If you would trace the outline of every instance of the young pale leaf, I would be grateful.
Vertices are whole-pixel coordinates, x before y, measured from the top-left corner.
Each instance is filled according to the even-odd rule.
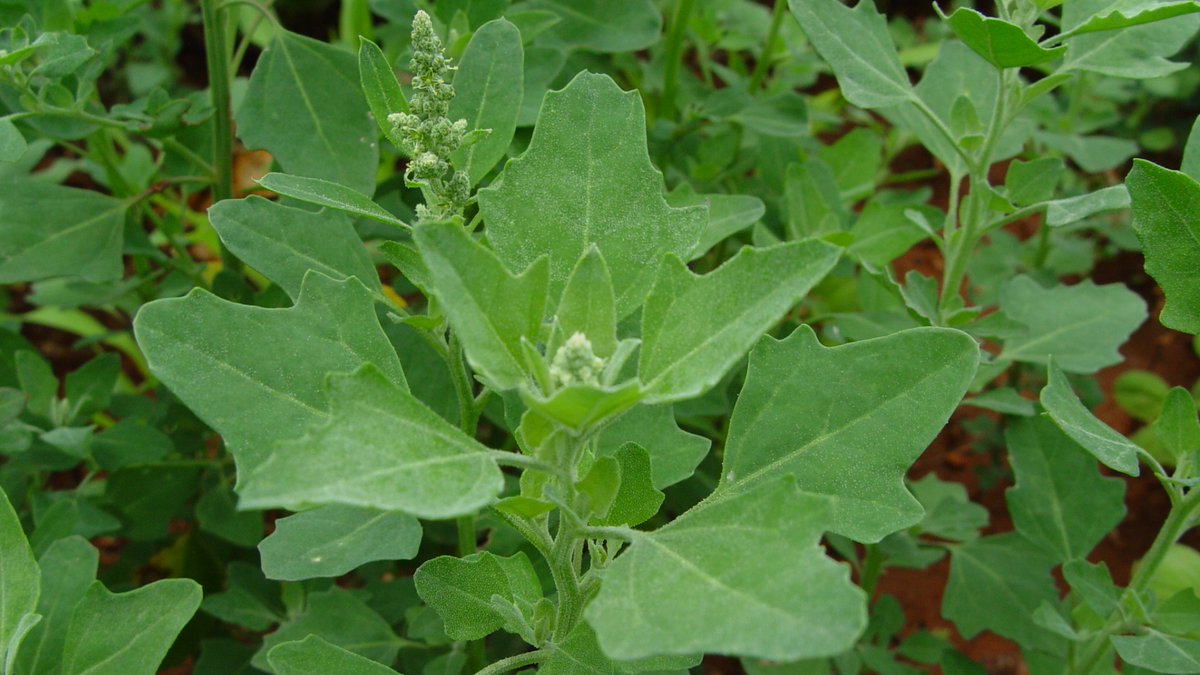
[[[1136,477],[1140,470],[1138,462],[1139,447],[1097,419],[1083,404],[1075,394],[1065,374],[1052,362],[1048,368],[1048,385],[1041,391],[1040,400],[1050,417],[1063,431],[1102,463],[1112,469]]]
[[[1162,405],[1162,412],[1153,425],[1154,434],[1163,447],[1176,458],[1176,463],[1190,453],[1200,451],[1200,422],[1197,418],[1197,405],[1190,392],[1181,387],[1174,387],[1167,394]]]
[[[407,560],[415,556],[421,542],[422,530],[419,522],[409,514],[335,504],[299,513],[276,521],[274,532],[258,544],[262,568],[267,578],[293,581],[321,577],[338,577],[351,571],[365,563],[378,560]]]
[[[708,452],[711,442],[707,438],[686,432],[678,427],[671,405],[642,405],[636,407],[604,428],[597,440],[597,455],[615,455],[627,443],[631,442],[647,449],[650,455],[653,488],[660,490],[684,480],[692,475],[699,464]]]
[[[393,113],[409,113],[409,106],[391,64],[378,46],[370,40],[360,36],[360,46],[358,54],[358,65],[361,87],[372,116],[383,135],[390,140],[397,149],[404,150],[405,146],[402,135],[387,117]]]
[[[519,552],[509,557],[501,557],[485,551],[460,558],[443,556],[427,561],[419,567],[414,576],[417,592],[426,603],[437,612],[444,622],[446,634],[456,640],[477,640],[501,628],[518,633],[517,626],[508,625],[506,616],[498,611],[493,598],[514,605],[522,616],[532,617],[534,604],[542,597],[541,583],[525,553]]]
[[[135,320],[133,329],[154,373],[197,414],[221,434],[243,473],[262,462],[278,441],[298,434],[327,417],[323,384],[327,373],[352,371],[364,363],[372,363],[398,385],[406,386],[400,363],[378,323],[371,294],[355,278],[339,282],[312,271],[305,277],[296,305],[285,309],[267,309],[230,303],[197,289],[182,298],[156,301],[143,306]]]
[[[762,339],[751,353],[747,379],[733,412],[720,481],[712,499],[727,499],[783,475],[792,475],[805,492],[825,495],[833,505],[827,529],[860,541],[872,542],[921,520],[922,508],[904,487],[904,473],[944,425],[966,391],[978,364],[979,350],[974,340],[960,331],[936,328],[911,329],[882,338],[831,348],[822,347],[809,327],[800,327],[787,340]]]
[[[1122,660],[1129,664],[1150,670],[1157,673],[1186,674],[1200,672],[1200,641],[1167,635],[1152,629],[1145,629],[1144,634],[1133,636],[1115,636],[1110,639]]]
[[[612,276],[619,318],[634,312],[649,291],[656,267],[664,252],[686,257],[695,245],[706,223],[706,210],[700,206],[673,209],[664,201],[661,175],[650,162],[645,139],[645,117],[640,96],[635,92],[622,92],[608,76],[582,72],[564,90],[547,93],[528,151],[508,163],[498,184],[479,191],[479,203],[487,228],[487,236],[497,255],[512,270],[523,269],[548,253],[551,297],[558,298],[570,272],[583,253],[593,244],[601,251]]]
[[[520,338],[536,343],[546,304],[548,265],[544,256],[533,262],[519,277],[511,275],[492,252],[471,238],[460,225],[452,223],[424,223],[416,227],[415,238],[429,270],[434,296],[441,302],[473,368],[499,390],[515,389],[527,380]]]
[[[371,195],[375,188],[375,174],[378,161],[377,132],[361,88],[355,57],[335,46],[284,30],[277,30],[255,65],[242,103],[235,113],[239,136],[248,147],[266,149],[288,173],[324,179],[347,186],[360,193]]]
[[[540,666],[538,671],[540,675],[631,675],[646,672],[669,673],[684,672],[700,663],[703,655],[667,656],[650,657],[633,661],[612,661],[601,649],[591,628],[585,622],[581,622],[559,643],[550,643],[546,646],[551,652],[550,658]]]
[[[379,291],[379,279],[363,244],[348,218],[331,212],[312,212],[284,206],[257,196],[251,196],[245,199],[221,201],[209,209],[210,221],[225,244],[235,254],[282,288],[295,300],[299,297],[305,276],[310,269],[337,280],[355,277],[370,290]]]
[[[449,107],[449,119],[466,119],[468,131],[491,129],[487,137],[455,152],[452,157],[455,166],[467,171],[471,185],[477,184],[506,154],[512,139],[522,102],[523,86],[523,50],[521,36],[516,26],[504,19],[496,19],[481,26],[472,36],[458,64],[454,78],[455,96]]]
[[[3,490],[0,490],[0,567],[3,571],[3,577],[0,581],[0,654],[4,651],[16,633],[22,617],[38,609],[41,573],[17,515]]]
[[[406,229],[410,226],[381,207],[364,194],[339,184],[320,179],[273,172],[256,181],[262,186],[278,194],[321,206],[328,207],[351,214]]]
[[[1161,323],[1170,328],[1194,334],[1200,333],[1200,214],[1200,182],[1182,172],[1168,170],[1143,160],[1135,160],[1134,167],[1125,180],[1132,200],[1133,224],[1146,257],[1145,269],[1162,288],[1167,299],[1160,316]]]
[[[301,640],[278,644],[267,653],[267,659],[275,675],[328,675],[334,673],[341,675],[398,675],[394,670],[382,664],[326,641],[316,634],[312,634]]]
[[[1050,201],[1047,206],[1046,217],[1046,224],[1052,226],[1060,226],[1080,221],[1098,213],[1128,208],[1131,202],[1129,192],[1124,185],[1116,185],[1079,196]]]
[[[662,25],[661,15],[651,0],[533,0],[522,5],[527,9],[547,10],[558,16],[560,20],[551,26],[547,32],[548,42],[600,52],[627,52],[648,48],[658,40]]]
[[[165,579],[121,594],[110,593],[99,580],[88,588],[75,609],[66,635],[62,669],[63,674],[153,675],[179,633],[201,604],[202,592],[200,585],[190,579]]]
[[[638,366],[639,379],[643,382],[648,402],[666,402],[693,398],[715,385],[767,329],[771,326],[825,276],[836,262],[840,251],[834,246],[812,240],[782,244],[764,249],[745,248],[718,269],[704,276],[694,275],[677,257],[665,257],[642,313],[642,345]]]
[[[402,642],[395,634],[387,621],[350,592],[336,586],[327,591],[308,595],[303,609],[272,633],[264,637],[262,646],[255,654],[251,662],[254,667],[270,673],[268,656],[275,646],[303,639],[313,634],[332,644],[379,663],[392,663],[395,659]]]
[[[1086,556],[1099,541],[1122,520],[1125,514],[1123,481],[1099,475],[1092,458],[1050,421],[1039,417],[1018,420],[1004,434],[1017,485],[1006,492],[1008,508],[1018,532],[1061,563]]]
[[[597,426],[607,419],[617,416],[637,404],[642,398],[642,391],[634,379],[620,385],[612,386],[600,386],[588,384],[573,384],[560,389],[547,398],[521,390],[522,401],[531,409],[561,425],[576,431]]]
[[[1090,280],[1071,286],[1042,287],[1030,277],[1021,275],[1011,279],[1000,291],[1000,307],[1008,317],[1025,325],[1027,329],[1006,339],[999,359],[1045,364],[1052,358],[1065,371],[1075,373],[1090,373],[1123,360],[1117,350],[1144,321],[1147,315],[1146,302],[1122,284],[1096,285]]]
[[[988,524],[989,516],[987,509],[978,504],[971,502],[964,486],[960,483],[939,480],[935,474],[931,473],[921,480],[910,482],[909,486],[914,496],[920,503],[925,513],[918,526],[921,532],[952,541],[969,541],[977,538],[979,530]]]
[[[53,542],[37,560],[42,576],[41,591],[36,610],[43,618],[26,636],[17,657],[15,673],[38,673],[57,672],[61,665],[67,630],[75,607],[95,579],[100,552],[80,536],[71,536]]]
[[[11,119],[5,117],[0,120],[0,162],[15,162],[21,158],[28,146],[24,137]]]
[[[948,18],[935,3],[935,11],[946,21],[957,36],[974,51],[997,68],[1009,68],[1035,65],[1059,58],[1066,50],[1065,46],[1048,49],[1040,46],[1018,26],[1003,20],[985,16],[974,9],[959,7]]]
[[[655,532],[637,536],[631,545],[608,569],[601,590],[584,612],[605,655],[622,660],[704,652],[757,657],[783,661],[832,655],[850,647],[866,624],[865,595],[849,579],[849,569],[824,557],[817,543],[832,517],[828,500],[798,491],[793,481],[783,478],[727,499],[705,502]]]
[[[32,179],[17,179],[0,183],[0,222],[5,224],[0,230],[0,283],[26,282],[60,276],[75,276],[96,282],[120,279],[122,272],[121,252],[127,203],[90,190],[70,188]]]
[[[1188,63],[1171,61],[1167,59],[1191,40],[1200,24],[1200,16],[1174,16],[1174,17],[1101,34],[1085,34],[1067,38],[1068,51],[1064,60],[1064,68],[1070,70],[1084,70],[1119,77],[1144,79],[1164,76],[1187,67]],[[1115,3],[1111,0],[1073,0],[1063,5],[1063,29],[1069,33],[1091,21],[1099,19],[1103,22],[1118,12],[1111,11]],[[1131,9],[1130,5],[1150,5],[1146,0],[1134,0],[1133,3],[1120,3]],[[1162,8],[1163,3],[1153,3]]]
[[[1058,596],[1050,570],[1055,560],[1017,534],[1010,533],[983,538],[951,547],[951,568],[942,606],[943,615],[954,622],[963,636],[971,638],[985,628],[1026,646],[1051,649],[1059,642],[1059,638],[1037,626],[1033,620],[1033,614],[1042,603],[1056,603]]]
[[[330,376],[327,387],[330,410],[326,423],[309,429],[308,435],[276,445],[262,462],[241,473],[241,508],[292,508],[303,505],[342,504],[409,513],[422,518],[449,518],[473,512],[491,500],[503,486],[502,474],[484,447],[436,414],[368,363],[353,373]]]
[[[890,35],[884,18],[870,0],[860,0],[852,10],[839,0],[789,0],[789,7],[815,48],[834,70],[843,95],[850,103],[863,108],[892,106],[909,101],[915,96]]]
[[[622,525],[632,527],[647,521],[657,513],[664,499],[664,494],[655,488],[652,482],[652,468],[650,456],[645,448],[631,442],[623,445],[615,454],[615,459],[619,468],[619,486],[613,498],[611,506],[603,517],[595,519],[596,523],[602,525]]]
[[[592,245],[582,256],[569,277],[555,315],[559,334],[547,349],[547,356],[552,358],[560,343],[577,332],[586,336],[596,356],[607,359],[614,353],[617,347],[616,314],[612,280],[603,257],[596,247]]]

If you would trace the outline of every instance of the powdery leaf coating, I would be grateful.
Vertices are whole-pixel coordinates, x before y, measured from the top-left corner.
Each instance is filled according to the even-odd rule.
[[[789,0],[789,8],[818,52],[833,68],[844,97],[852,104],[865,108],[891,106],[910,101],[914,96],[911,84],[901,63],[884,18],[869,0],[860,0],[852,10],[839,0]]]
[[[331,45],[283,30],[278,30],[256,64],[242,103],[235,113],[238,134],[248,147],[268,150],[287,172],[336,182],[369,196],[374,192],[376,167],[378,162],[377,130],[362,92],[356,56]]]
[[[979,350],[974,340],[960,331],[936,328],[918,328],[833,348],[822,347],[811,329],[803,326],[782,342],[766,337],[752,350],[747,378],[732,415],[720,481],[709,501],[728,499],[784,475],[793,475],[802,491],[827,496],[832,506],[825,528],[860,541],[872,542],[921,520],[922,508],[904,486],[904,473],[944,425],[966,391],[978,364]]]
[[[1042,47],[1025,33],[1021,27],[1003,20],[985,16],[973,9],[960,7],[947,18],[935,4],[937,11],[961,40],[996,68],[1008,68],[1034,65],[1059,58],[1066,48],[1062,47],[1047,49]]]
[[[1048,368],[1048,383],[1040,395],[1040,401],[1050,417],[1063,431],[1102,463],[1110,468],[1132,476],[1139,475],[1138,446],[1096,418],[1077,397],[1063,372],[1052,363]]]
[[[1157,673],[1186,674],[1200,672],[1200,641],[1167,635],[1152,629],[1146,629],[1144,634],[1133,636],[1113,636],[1111,641],[1121,658],[1129,664],[1150,670]]]
[[[622,661],[658,655],[685,655],[699,652],[741,655],[785,661],[836,654],[852,645],[866,623],[865,594],[849,580],[849,569],[826,558],[817,543],[831,516],[827,500],[797,490],[792,480],[781,479],[728,499],[702,502],[684,515],[652,533],[637,537],[628,549],[608,569],[600,592],[584,612],[605,654]]]
[[[1009,318],[1025,325],[1026,330],[1005,340],[1000,359],[1046,364],[1051,358],[1065,371],[1075,373],[1090,373],[1122,361],[1118,349],[1147,317],[1146,302],[1122,284],[1095,285],[1090,279],[1072,286],[1057,286],[1046,290],[1031,278],[1023,275],[1011,279],[1000,291],[1000,307]]]
[[[444,620],[446,635],[456,640],[477,640],[503,627],[515,633],[515,627],[506,625],[506,617],[492,604],[494,595],[516,607],[519,613],[528,618],[533,615],[533,606],[542,596],[541,583],[527,556],[522,551],[506,558],[484,551],[461,558],[442,556],[426,561],[415,573],[414,580],[418,594]]]
[[[550,643],[545,647],[552,652],[549,659],[539,666],[539,675],[616,675],[649,672],[675,672],[684,671],[700,664],[703,655],[658,656],[630,661],[614,661],[604,654],[597,642],[595,634],[586,622],[579,622],[565,639],[558,643]]]
[[[1050,421],[1042,418],[1026,418],[1014,422],[1005,435],[1010,463],[1015,474],[1016,486],[1006,491],[1006,500],[1016,528],[1024,537],[1061,562],[1084,557],[1125,516],[1123,480],[1101,477],[1089,455]]]
[[[254,195],[245,199],[221,201],[208,210],[210,221],[227,247],[236,255],[286,291],[291,298],[298,299],[305,276],[311,269],[333,279],[356,278],[370,290],[379,291],[379,279],[365,248],[348,218],[331,212],[314,212],[288,207]]]
[[[1125,182],[1132,200],[1133,226],[1142,245],[1146,260],[1145,269],[1162,288],[1167,299],[1159,318],[1163,326],[1194,334],[1200,333],[1200,182],[1180,171],[1172,171],[1143,160],[1136,160]]]
[[[121,255],[126,203],[93,191],[65,187],[31,179],[5,181],[0,190],[0,284],[31,281],[60,276],[77,276],[95,282],[119,279],[122,273]]]
[[[99,560],[99,551],[81,536],[72,536],[54,541],[37,560],[42,573],[41,592],[36,609],[43,619],[26,635],[17,656],[15,673],[42,673],[55,672],[61,665],[67,630],[75,607],[95,579]]]
[[[294,507],[321,504],[343,504],[406,512],[422,518],[448,518],[471,513],[488,503],[503,487],[503,476],[485,448],[385,377],[375,366],[368,364],[351,374],[331,375],[327,386],[330,411],[326,423],[310,429],[306,436],[277,445],[261,463],[241,474],[241,508]]]
[[[471,185],[476,185],[506,155],[514,133],[523,95],[523,51],[521,35],[516,26],[504,19],[497,19],[484,24],[472,36],[458,64],[454,78],[455,98],[451,101],[448,118],[452,120],[467,119],[467,133],[479,129],[491,129],[487,137],[450,155],[455,166],[467,171]]]
[[[198,289],[181,298],[154,301],[141,308],[133,327],[153,373],[210,426],[219,432],[236,460],[240,474],[250,473],[282,439],[301,435],[304,430],[327,417],[323,386],[327,373],[350,371],[371,362],[399,386],[406,386],[401,364],[379,325],[371,294],[356,278],[338,282],[314,271],[305,276],[297,302],[292,308],[271,309],[235,304]]]
[[[703,276],[693,274],[676,256],[666,256],[642,311],[642,342],[637,373],[648,394],[648,402],[667,402],[693,398],[715,385],[757,340],[834,267],[840,253],[837,247],[817,241],[800,241],[761,249],[745,248],[718,269]]]
[[[368,659],[382,663],[390,663],[394,661],[402,643],[386,620],[349,591],[336,586],[329,590],[308,595],[304,609],[274,631],[264,637],[262,645],[251,660],[253,667],[270,673],[268,656],[276,646],[316,635],[329,643]]]
[[[115,594],[107,590],[101,582],[95,581],[82,597],[74,611],[66,636],[62,667],[63,673],[87,673],[91,675],[152,675],[183,628],[199,607],[202,597],[201,585],[190,579],[165,579],[125,593]]]
[[[1120,30],[1110,30],[1068,38],[1065,42],[1068,48],[1064,63],[1065,69],[1090,71],[1117,77],[1145,79],[1163,76],[1187,67],[1188,63],[1171,61],[1167,58],[1181,49],[1195,34],[1200,25],[1200,16],[1170,15],[1171,10],[1161,2],[1119,2],[1115,0],[1073,0],[1063,4],[1063,30],[1072,31],[1088,26],[1120,23],[1122,12],[1113,10],[1118,4],[1132,17],[1137,17],[1142,7],[1157,6],[1157,11],[1145,18],[1153,18],[1153,22],[1140,25],[1131,22],[1129,26]]]
[[[38,607],[41,573],[17,515],[4,492],[0,489],[0,571],[4,572],[0,578],[0,654],[17,631],[23,616],[34,611]]]
[[[528,151],[508,163],[498,184],[479,191],[478,197],[492,248],[511,271],[524,269],[545,254],[550,256],[550,296],[556,299],[580,256],[593,243],[601,252],[612,276],[620,318],[635,310],[649,290],[658,264],[664,252],[687,258],[705,226],[708,210],[702,206],[675,208],[668,206],[663,196],[662,178],[649,159],[645,137],[645,116],[639,94],[621,91],[608,76],[582,71],[561,91],[547,93]]]
[[[415,556],[421,543],[422,529],[416,518],[404,513],[335,504],[306,511],[275,521],[275,531],[258,544],[262,568],[267,578],[293,581],[321,577],[337,577],[349,572],[365,563],[378,560],[407,560]]]
[[[653,487],[660,490],[684,480],[692,475],[699,464],[708,453],[711,443],[710,439],[680,429],[675,419],[672,406],[668,404],[656,405],[639,405],[604,427],[597,440],[597,455],[614,455],[627,443],[632,442],[647,449],[650,456],[652,480]]]
[[[382,664],[335,645],[314,634],[301,640],[279,644],[268,652],[267,659],[273,672],[279,675],[327,675],[331,673],[342,675],[397,675],[396,671]]]

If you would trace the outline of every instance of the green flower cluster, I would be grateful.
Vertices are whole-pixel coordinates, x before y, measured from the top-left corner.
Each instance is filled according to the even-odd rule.
[[[456,94],[449,81],[453,68],[434,29],[429,15],[419,10],[413,20],[411,69],[413,73],[413,93],[409,113],[393,113],[387,118],[401,133],[412,156],[406,171],[406,179],[426,186],[426,204],[417,206],[419,219],[438,219],[461,215],[470,195],[469,178],[463,170],[454,170],[449,160],[450,155],[462,146],[467,124],[466,120],[451,121],[448,116],[450,103]]]

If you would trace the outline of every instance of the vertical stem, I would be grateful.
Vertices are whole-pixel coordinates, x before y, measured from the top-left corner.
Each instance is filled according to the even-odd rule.
[[[664,70],[664,86],[660,103],[658,117],[668,119],[673,118],[675,113],[675,102],[679,73],[681,66],[683,46],[683,39],[687,23],[694,4],[694,0],[676,0],[667,41],[666,58]]]
[[[771,22],[766,40],[759,58],[756,62],[748,88],[752,93],[761,87],[768,69],[771,56],[774,51],[786,7],[786,0],[775,0],[773,9]]]
[[[873,597],[882,569],[883,556],[876,545],[867,544],[862,568],[861,581],[860,585],[866,593],[869,603]]]
[[[455,333],[451,329],[446,350],[446,355],[460,408],[460,429],[471,438],[475,438],[478,415],[473,396],[470,376],[466,369],[462,347]],[[467,514],[456,519],[457,548],[459,557],[464,557],[477,552],[476,529],[475,514]],[[476,640],[467,643],[467,669],[473,671],[482,668],[486,658],[484,640]]]
[[[213,203],[233,197],[233,144],[229,62],[229,51],[226,43],[227,33],[224,15],[217,7],[218,0],[201,0],[202,19],[205,37],[205,50],[210,92],[214,109],[213,154],[212,162],[215,178],[212,188]],[[220,254],[225,268],[240,272],[241,262],[227,250],[222,242]]]

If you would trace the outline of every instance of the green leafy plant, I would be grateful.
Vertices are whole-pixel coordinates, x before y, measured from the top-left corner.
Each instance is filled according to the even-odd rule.
[[[1178,172],[1139,159],[1122,182],[1116,170],[1156,138],[1133,119],[1196,87],[1174,57],[1200,29],[1200,3],[1001,0],[994,13],[935,6],[923,29],[838,0],[554,2],[341,3],[336,38],[321,42],[284,27],[292,7],[203,1],[196,8],[11,2],[0,46],[0,280],[12,285],[0,337],[0,658],[4,673],[146,672],[188,658],[195,672],[353,673],[674,672],[699,667],[706,653],[740,657],[747,672],[983,672],[946,635],[911,630],[885,583],[890,571],[950,560],[941,613],[966,640],[986,630],[1015,642],[1031,673],[1200,671],[1199,599],[1183,535],[1197,523],[1200,430],[1194,394],[1145,372],[1122,375],[1113,396],[1146,426],[1128,439],[1095,417],[1096,379],[1149,314],[1146,299],[1121,283],[1094,283],[1092,267],[1117,251],[1140,250],[1165,299],[1161,324],[1194,336],[1199,329],[1200,132],[1194,124]],[[973,490],[912,468],[947,424],[982,432],[1013,528],[996,532]],[[1147,467],[1171,501],[1162,528],[1123,588],[1094,549],[1126,517],[1125,481]],[[202,26],[208,91],[172,83],[171,34],[190,21]],[[243,148],[268,152],[272,171],[251,184],[235,175]],[[46,358],[44,330],[71,334],[81,365]],[[923,251],[935,265],[906,264]]]

